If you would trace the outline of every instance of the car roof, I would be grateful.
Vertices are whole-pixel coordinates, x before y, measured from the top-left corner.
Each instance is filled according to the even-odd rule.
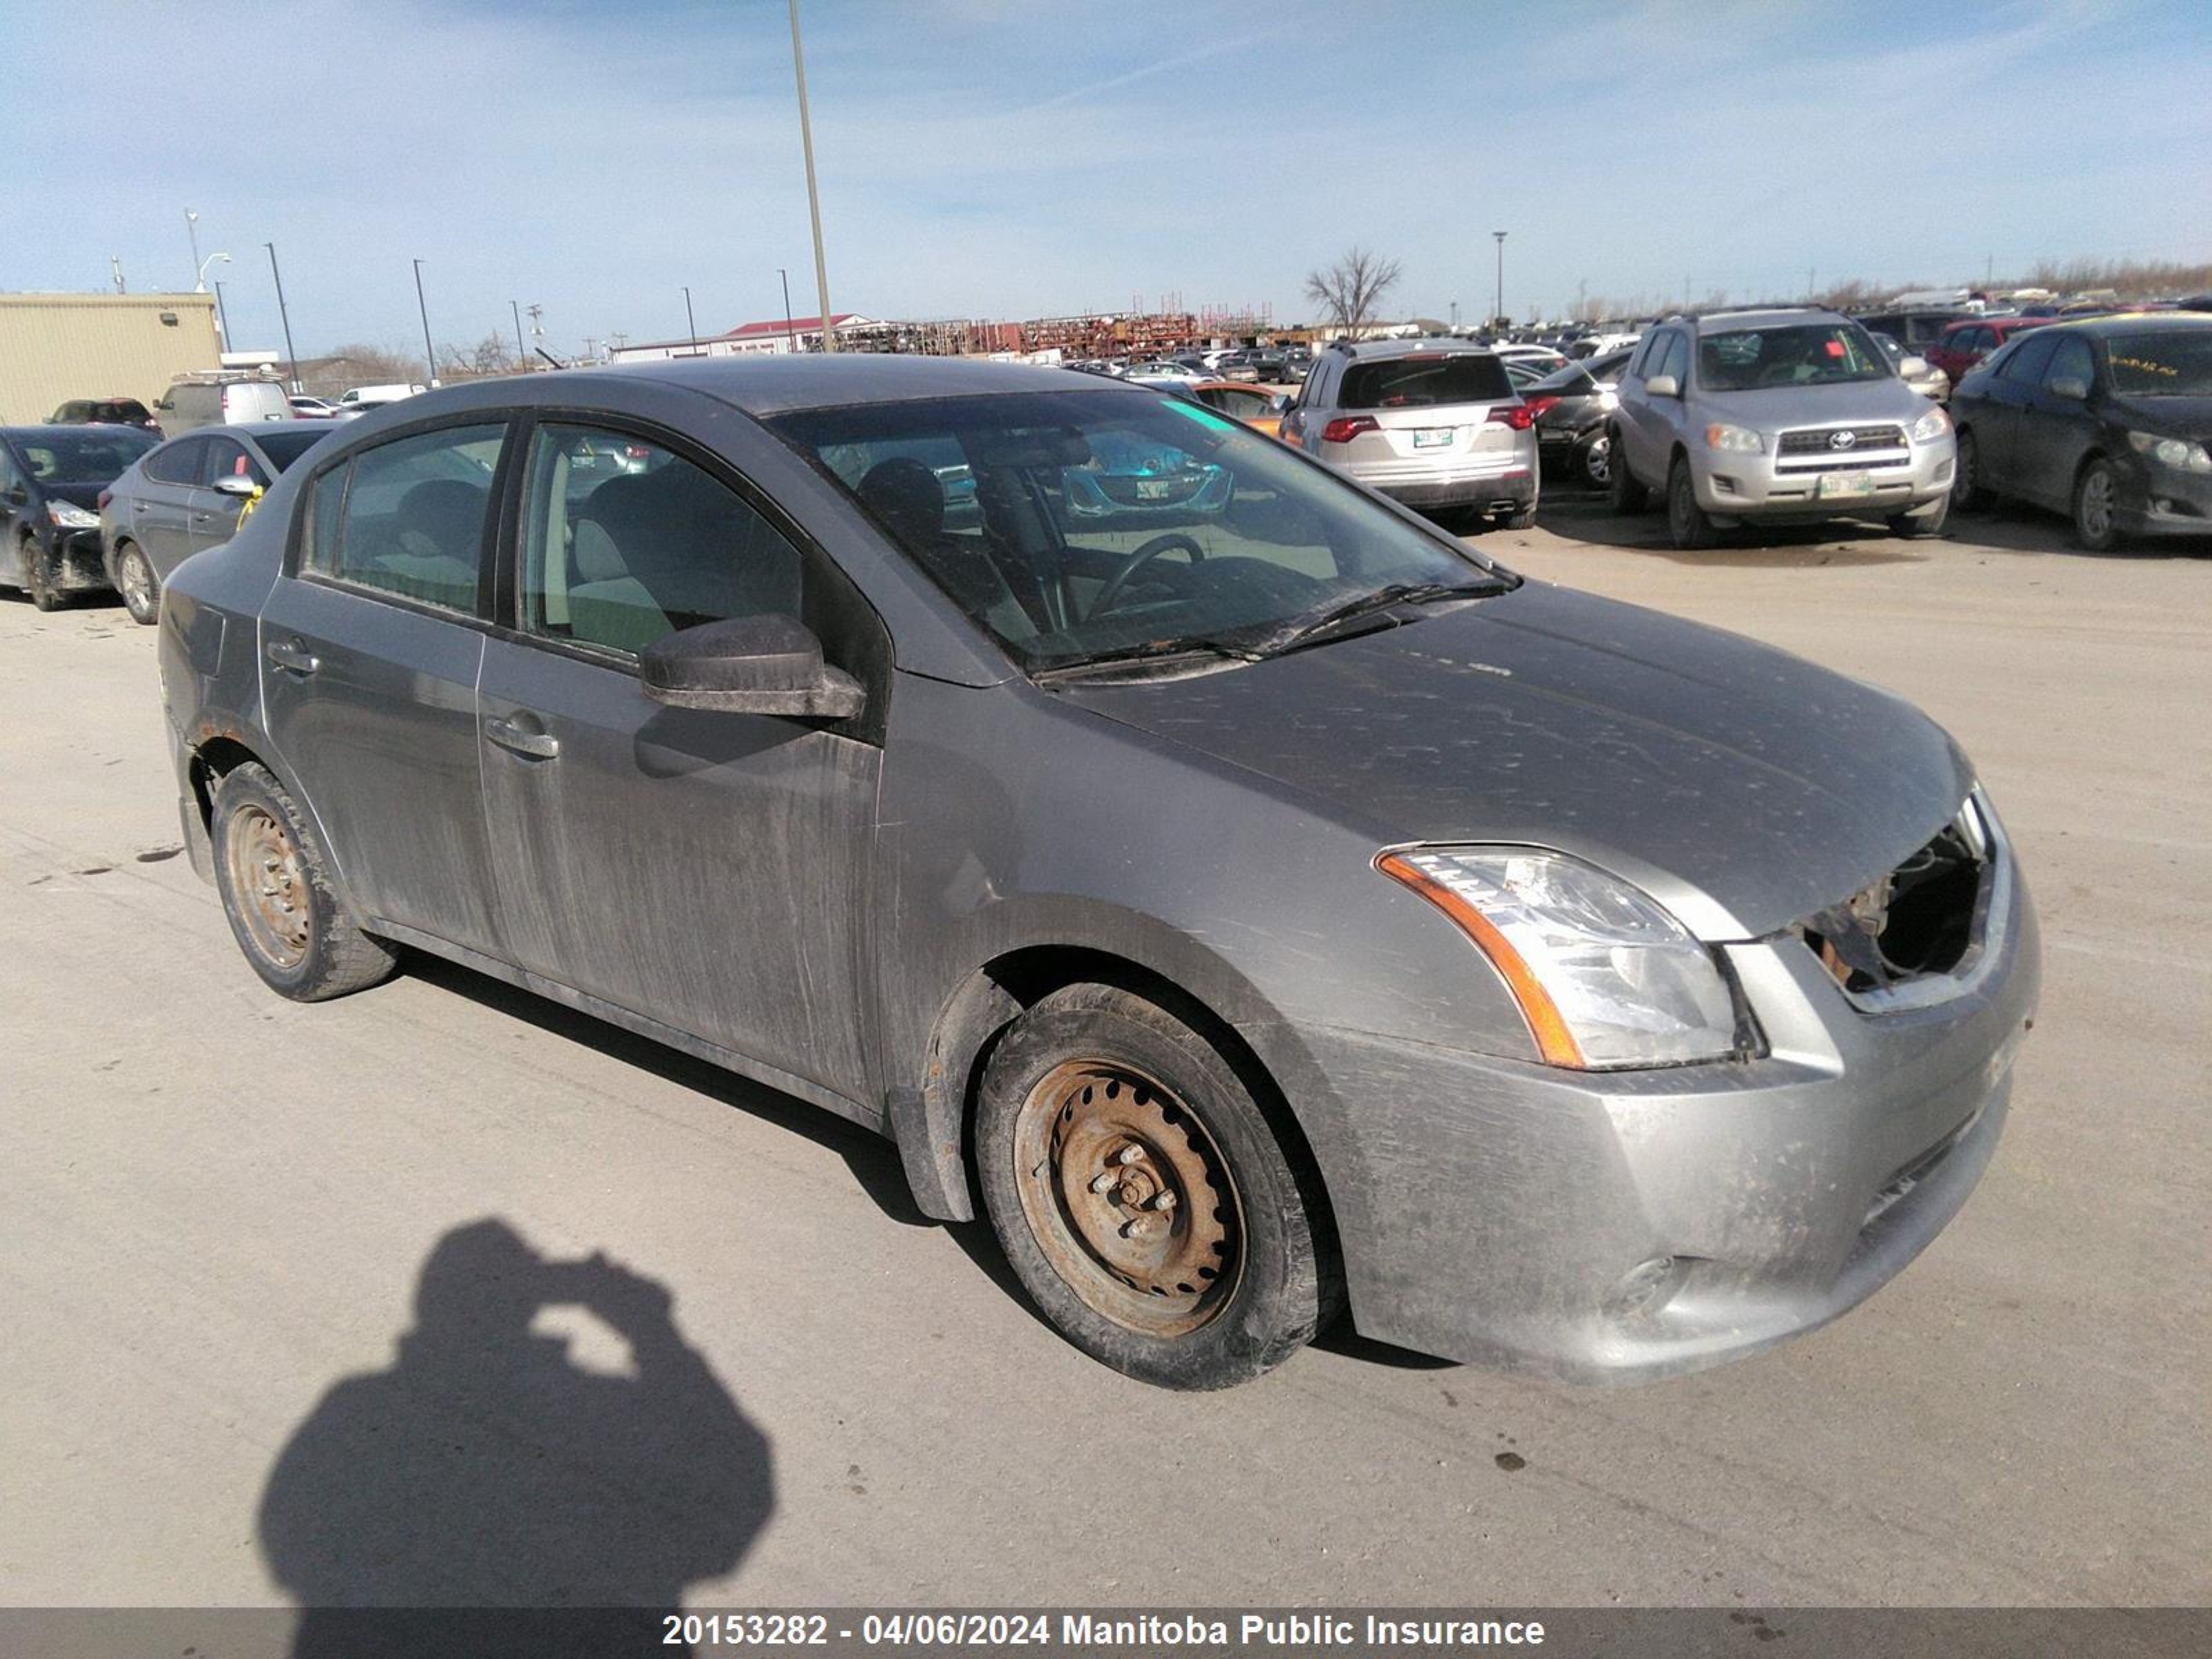
[[[2177,312],[2129,312],[2081,317],[2038,319],[2049,328],[2072,333],[2088,333],[2100,337],[2113,333],[2136,331],[2147,324],[2166,330],[2179,329],[2198,331],[2212,328],[2212,314]]]
[[[1765,327],[1828,324],[1849,320],[1842,313],[1820,307],[1776,307],[1714,312],[1684,319],[1692,322],[1699,334]],[[1898,315],[1901,313],[1869,314]]]
[[[41,423],[0,427],[0,437],[18,440],[32,440],[46,437],[82,437],[89,428],[86,423]],[[124,426],[111,428],[124,432],[143,429]],[[93,423],[96,425],[107,425],[111,423]]]
[[[1371,362],[1413,355],[1431,355],[1447,352],[1466,355],[1498,356],[1494,349],[1458,338],[1443,337],[1354,343],[1348,351],[1341,343],[1333,346],[1356,362]]]
[[[1074,370],[945,357],[866,353],[778,354],[735,360],[693,359],[611,366],[583,373],[657,380],[705,393],[757,417],[824,407],[1002,392],[1101,390],[1100,377]]]

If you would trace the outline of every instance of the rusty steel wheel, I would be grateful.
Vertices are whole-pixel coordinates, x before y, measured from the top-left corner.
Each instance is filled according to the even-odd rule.
[[[372,985],[393,972],[398,959],[393,948],[360,931],[338,903],[318,838],[297,805],[273,774],[250,762],[226,773],[216,787],[209,823],[217,887],[228,920],[248,963],[269,987],[295,1001],[319,1001]]]
[[[1024,1212],[1052,1267],[1088,1306],[1134,1333],[1170,1339],[1199,1328],[1215,1317],[1234,1294],[1241,1267],[1242,1213],[1235,1183],[1219,1149],[1189,1105],[1155,1079],[1121,1064],[1077,1060],[1054,1067],[1033,1085],[1017,1117],[1013,1152]]]
[[[1107,983],[1073,983],[1045,994],[1012,1020],[995,1041],[977,1086],[973,1139],[981,1194],[1009,1264],[1043,1318],[1085,1352],[1137,1379],[1182,1390],[1228,1388],[1261,1375],[1302,1347],[1341,1304],[1333,1239],[1324,1243],[1314,1219],[1323,1200],[1317,1177],[1302,1174],[1259,1092],[1266,1082],[1229,1048],[1234,1037],[1169,987],[1154,998]]]
[[[307,883],[299,849],[284,825],[265,807],[250,803],[234,814],[225,842],[232,890],[240,897],[240,916],[253,945],[277,968],[295,969],[305,960],[311,937]]]

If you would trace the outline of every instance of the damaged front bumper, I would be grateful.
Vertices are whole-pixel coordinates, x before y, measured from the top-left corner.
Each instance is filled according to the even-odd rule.
[[[1353,1319],[1363,1334],[1451,1359],[1516,1365],[1581,1381],[1637,1381],[1696,1370],[1772,1346],[1839,1316],[1902,1270],[1963,1205],[1989,1162],[2006,1117],[2013,1059],[2039,995],[2040,950],[2033,910],[2008,848],[1998,846],[1985,933],[1969,967],[1936,994],[1869,1012],[1795,933],[1722,948],[1765,1036],[1765,1053],[1741,1061],[1608,1073],[1579,1073],[1330,1030],[1307,1033],[1309,1049],[1342,1100],[1370,1103],[1348,1119],[1359,1176],[1355,1202],[1339,1206]]]

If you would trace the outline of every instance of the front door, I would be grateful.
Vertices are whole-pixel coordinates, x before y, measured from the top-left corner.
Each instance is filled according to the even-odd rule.
[[[2061,510],[2069,510],[2075,472],[2097,432],[2099,422],[2089,409],[2087,392],[2094,386],[2095,364],[2088,342],[2076,334],[2058,335],[2049,359],[2016,422],[2013,467],[2022,493]]]
[[[268,730],[331,851],[344,890],[367,915],[482,951],[495,949],[493,877],[478,771],[476,691],[485,636],[481,614],[482,573],[507,426],[480,416],[363,448],[311,478],[303,540],[265,601],[260,623],[261,678]]]
[[[654,438],[589,426],[546,423],[532,438],[519,528],[514,635],[488,643],[480,701],[484,805],[497,857],[503,953],[524,969],[749,1059],[778,1081],[794,1079],[851,1101],[869,1102],[861,972],[887,652],[880,625],[826,559],[782,532],[702,457],[685,458]],[[668,633],[711,620],[769,612],[798,616],[822,637],[828,660],[860,678],[876,706],[848,723],[666,708],[644,695],[637,654]]]
[[[214,488],[220,479],[237,477],[264,488],[270,481],[264,470],[235,439],[210,434],[191,501],[186,528],[189,551],[196,552],[229,540],[234,535],[245,498]]]

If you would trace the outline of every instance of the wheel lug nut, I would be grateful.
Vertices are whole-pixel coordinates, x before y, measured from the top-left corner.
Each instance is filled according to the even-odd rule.
[[[1151,1207],[1157,1211],[1164,1212],[1170,1211],[1176,1206],[1176,1199],[1173,1190],[1161,1192],[1152,1200]]]
[[[1138,1162],[1143,1156],[1141,1148],[1133,1143],[1123,1147],[1116,1155],[1115,1161],[1120,1164],[1126,1166]]]
[[[1090,1184],[1090,1190],[1095,1194],[1104,1194],[1116,1184],[1117,1177],[1110,1172],[1099,1174]]]

